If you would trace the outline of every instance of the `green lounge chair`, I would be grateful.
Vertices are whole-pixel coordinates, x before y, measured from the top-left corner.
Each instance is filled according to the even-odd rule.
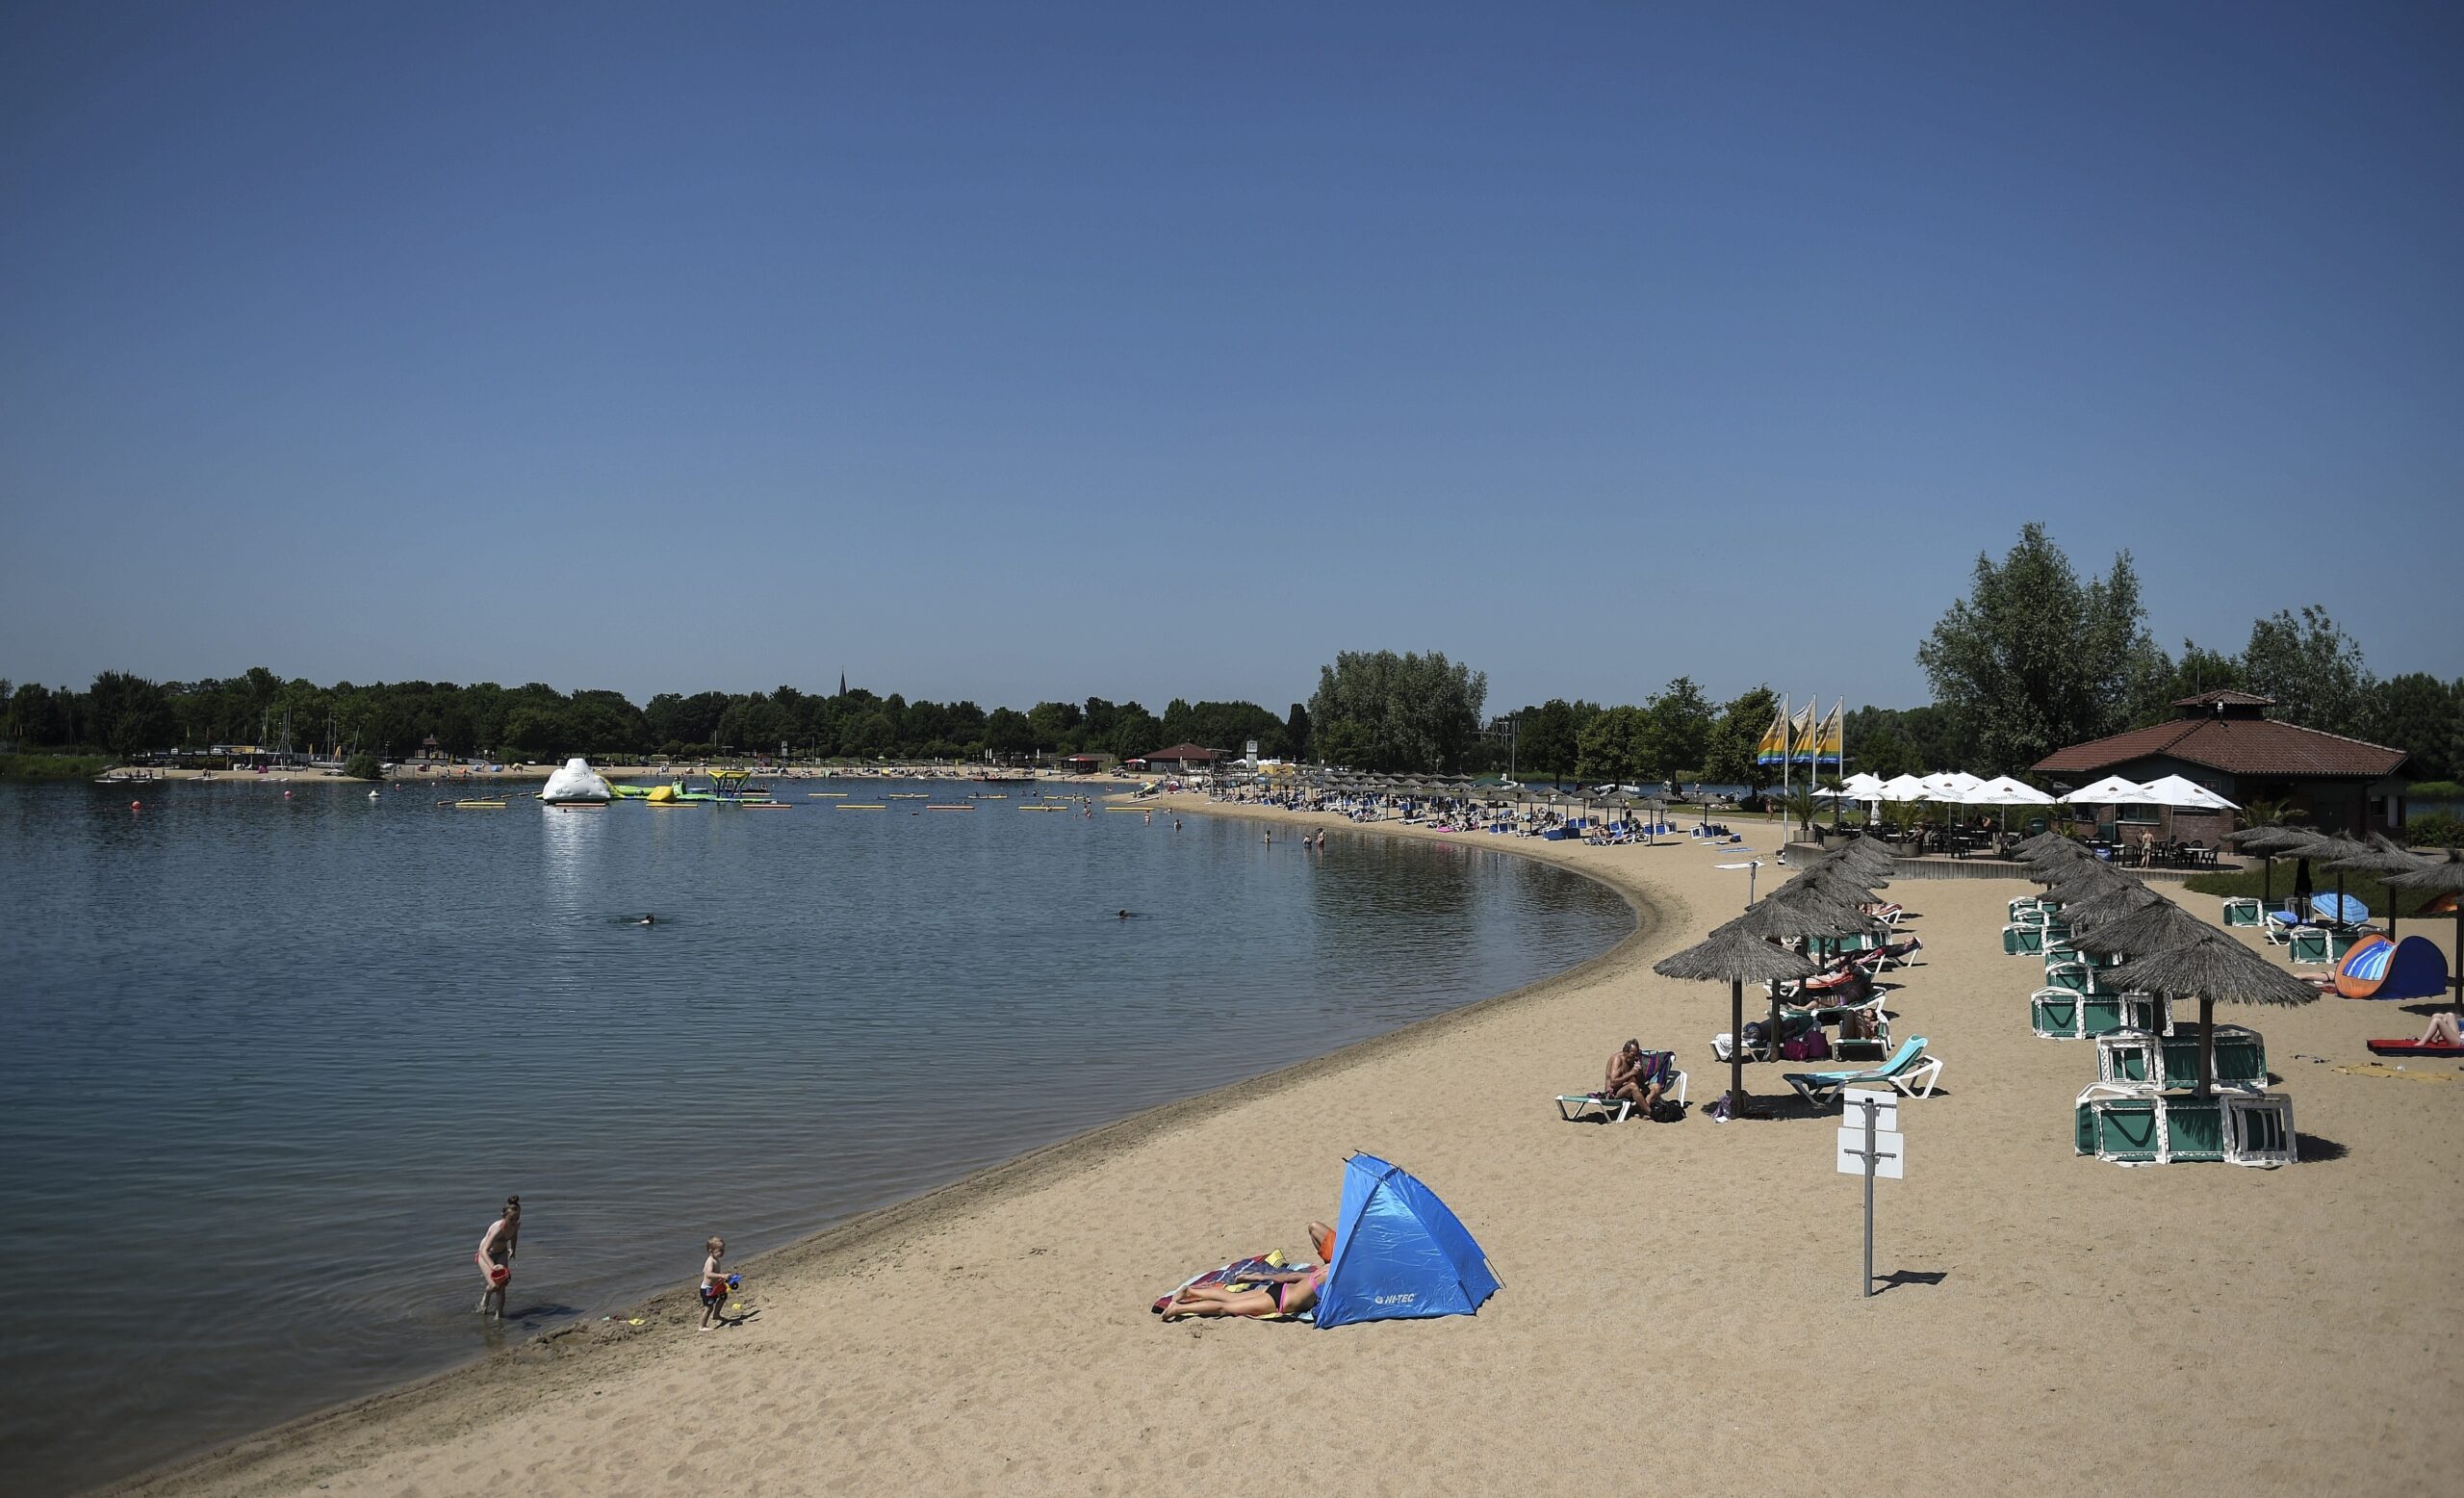
[[[2222,910],[2223,924],[2229,927],[2258,927],[2263,923],[2262,903],[2256,897],[2235,897],[2224,900]]]
[[[2306,925],[2294,928],[2290,934],[2289,943],[2290,946],[2289,959],[2295,966],[2324,966],[2333,963],[2328,933],[2324,929]]]
[[[2096,1083],[2082,1092],[2075,1104],[2074,1153],[2125,1164],[2158,1164],[2165,1158],[2162,1100],[2149,1089],[2137,1086]]]
[[[2093,1038],[2127,1031],[2151,1032],[2164,1030],[2169,1013],[2167,1001],[2142,994],[2119,994],[2097,987],[2081,995],[2080,1025],[2083,1034]]]
[[[1784,1074],[1784,1079],[1803,1099],[1819,1107],[1835,1099],[1843,1089],[1854,1086],[1886,1085],[1909,1098],[1931,1097],[1943,1064],[1939,1058],[1925,1055],[1926,1038],[1920,1036],[1910,1039],[1885,1063],[1863,1071],[1831,1071]]]
[[[2002,938],[2006,955],[2041,955],[2044,945],[2044,933],[2042,927],[2014,923],[2003,928]]]
[[[2047,988],[2037,991],[2030,998],[2031,1028],[2034,1034],[2041,1038],[2079,1039],[2085,1034],[2081,1024],[2082,994],[2066,989]]]

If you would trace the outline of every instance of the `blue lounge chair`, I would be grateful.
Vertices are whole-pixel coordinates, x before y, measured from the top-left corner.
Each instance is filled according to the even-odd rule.
[[[1843,1089],[1854,1086],[1886,1085],[1908,1098],[1930,1097],[1943,1064],[1939,1058],[1925,1055],[1926,1038],[1919,1036],[1907,1040],[1889,1059],[1879,1066],[1861,1071],[1831,1071],[1784,1074],[1784,1080],[1805,1100],[1820,1107],[1835,1099]]]

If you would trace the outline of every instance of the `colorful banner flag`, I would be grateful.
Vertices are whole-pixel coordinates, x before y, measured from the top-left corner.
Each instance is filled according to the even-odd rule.
[[[1762,765],[1783,764],[1786,760],[1790,746],[1790,720],[1784,696],[1780,701],[1774,719],[1762,737],[1758,748],[1757,762]]]
[[[1812,757],[1818,724],[1818,693],[1790,720],[1789,756],[1792,762],[1805,762]]]
[[[1840,768],[1844,763],[1844,696],[1836,702],[1819,732],[1812,747],[1812,759],[1817,767]]]

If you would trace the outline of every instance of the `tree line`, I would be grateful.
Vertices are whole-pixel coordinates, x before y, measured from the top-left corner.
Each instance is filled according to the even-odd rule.
[[[1525,779],[1760,784],[1755,753],[1778,708],[1767,684],[1718,702],[1684,675],[1637,705],[1553,699],[1485,722],[1487,677],[1444,654],[1346,650],[1321,669],[1316,692],[1280,717],[1255,703],[1172,700],[1159,716],[1136,701],[1040,702],[1023,710],[842,688],[828,696],[783,685],[766,693],[660,693],[639,707],[617,691],[419,682],[322,686],[256,667],[235,678],[168,684],[106,670],[85,690],[0,681],[0,736],[22,749],[98,749],[128,758],[165,748],[268,742],[287,718],[295,746],[408,758],[432,737],[446,755],[513,758],[773,755],[795,758],[967,759],[1087,753],[1126,760],[1184,742],[1238,753],[1252,739],[1263,756],[1400,773],[1515,771]],[[2464,678],[2374,675],[2359,645],[2317,607],[2260,617],[2235,653],[2185,641],[2177,657],[2155,643],[2129,553],[2085,579],[2040,525],[2029,524],[2004,557],[1978,556],[1969,592],[1950,606],[1916,651],[1935,701],[1912,709],[1860,708],[1845,717],[1849,768],[1886,777],[1948,768],[2021,775],[2054,749],[2175,716],[2174,700],[2225,686],[2271,697],[2278,718],[2406,750],[2413,781],[2453,781],[2464,768]]]
[[[158,683],[124,672],[102,671],[85,690],[0,681],[0,737],[27,750],[100,750],[122,758],[227,744],[277,745],[286,724],[294,748],[341,756],[359,751],[401,760],[419,754],[429,738],[445,756],[542,760],[579,754],[604,759],[729,755],[830,758],[974,759],[1089,753],[1125,760],[1186,741],[1237,751],[1254,737],[1268,757],[1293,753],[1307,715],[1297,704],[1284,718],[1253,703],[1172,700],[1159,716],[1136,701],[1040,702],[1026,710],[881,695],[858,686],[824,695],[783,685],[766,693],[659,693],[641,706],[613,690],[560,691],[549,685],[414,682],[322,685],[255,667],[235,678]]]

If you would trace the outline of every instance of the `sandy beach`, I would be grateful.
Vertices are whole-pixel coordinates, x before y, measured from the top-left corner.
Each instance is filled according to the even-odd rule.
[[[1342,1052],[1113,1125],[744,1265],[750,1320],[703,1335],[684,1289],[617,1321],[583,1324],[420,1384],[305,1420],[111,1490],[154,1495],[664,1494],[1490,1492],[1535,1490],[2115,1492],[2451,1492],[2464,1446],[2454,1357],[2464,1308],[2452,1287],[2464,1212],[2464,1067],[2424,1062],[2398,1075],[2359,1073],[2365,1037],[2419,1031],[2405,1007],[2329,998],[2297,1010],[2220,1010],[2261,1031],[2302,1136],[2303,1163],[2274,1172],[2202,1165],[2131,1171],[2073,1156],[2070,1101],[2095,1072],[2092,1046],[2034,1039],[2026,1020],[2035,961],[2002,956],[1998,932],[2017,879],[1906,880],[1893,885],[1926,948],[1887,1006],[1947,1064],[1938,1095],[1904,1106],[1909,1178],[1880,1186],[1876,1271],[1900,1277],[1884,1295],[1859,1299],[1861,1191],[1833,1169],[1835,1119],[1801,1110],[1724,1126],[1700,1116],[1722,1083],[1707,1040],[1729,1025],[1727,988],[1658,979],[1649,966],[1741,905],[1744,879],[1707,848],[1613,847],[1354,827],[1334,818],[1218,808],[1185,795],[1160,804],[1348,836],[1443,837],[1566,864],[1623,891],[1643,918],[1635,937],[1573,972]],[[1194,1270],[1272,1246],[1304,1253],[1303,1223],[1333,1216],[1345,1155],[1358,1148],[1408,1167],[1448,1201],[1486,1249],[1505,1286],[1477,1316],[1317,1330],[1236,1321],[1162,1325],[1147,1303]],[[1549,1099],[1596,1086],[1606,1055],[1629,1035],[1679,1053],[1697,1107],[1682,1124],[1571,1124]],[[1747,1068],[1758,1096],[1784,1093],[1774,1068]],[[2167,891],[2212,919],[2216,899]]]

